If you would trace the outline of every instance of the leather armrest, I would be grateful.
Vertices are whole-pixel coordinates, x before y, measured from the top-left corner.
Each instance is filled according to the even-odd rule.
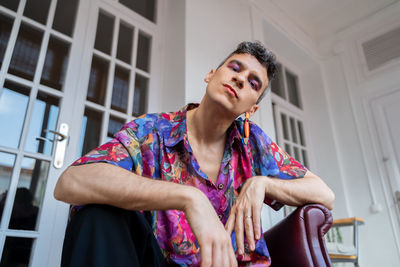
[[[332,266],[325,244],[324,235],[330,228],[332,224],[332,213],[325,207],[318,204],[309,204],[298,208],[287,217],[263,234],[264,235],[272,261],[272,266],[312,266],[319,267]]]

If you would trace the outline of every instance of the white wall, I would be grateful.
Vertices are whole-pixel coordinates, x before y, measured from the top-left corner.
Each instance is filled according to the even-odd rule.
[[[185,59],[185,14],[185,0],[171,0],[167,1],[159,1],[163,12],[160,15],[160,19],[159,23],[162,28],[162,41],[161,49],[163,50],[162,67],[163,71],[161,79],[162,80],[161,103],[162,107],[158,107],[158,112],[163,111],[177,111],[185,105],[185,82],[186,78]]]
[[[326,86],[327,97],[333,122],[334,134],[343,175],[350,215],[361,217],[366,220],[366,224],[360,228],[360,262],[362,266],[400,266],[400,259],[399,244],[395,241],[399,233],[397,218],[390,214],[396,207],[388,201],[390,192],[387,176],[382,172],[381,158],[373,143],[377,144],[380,140],[373,134],[376,127],[370,117],[372,113],[371,99],[392,90],[400,90],[400,64],[391,64],[391,67],[384,67],[373,73],[365,72],[360,43],[366,36],[374,33],[385,32],[395,25],[399,25],[398,16],[400,9],[398,4],[385,9],[370,17],[333,36],[320,46],[325,56],[321,63]]]
[[[239,42],[252,39],[251,32],[250,10],[248,4],[238,0],[220,0],[216,1],[208,0],[202,1],[186,1],[186,102],[199,102],[204,94],[206,85],[204,81],[204,77],[212,68],[216,68],[220,62],[224,60],[227,55],[234,50]]]

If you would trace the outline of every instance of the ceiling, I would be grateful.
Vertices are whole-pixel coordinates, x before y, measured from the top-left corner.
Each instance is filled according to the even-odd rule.
[[[355,23],[362,20],[384,8],[400,0],[312,0],[253,0],[253,2],[265,12],[273,12],[276,10],[285,15],[290,21],[296,25],[316,42],[322,41],[326,37],[345,29]]]

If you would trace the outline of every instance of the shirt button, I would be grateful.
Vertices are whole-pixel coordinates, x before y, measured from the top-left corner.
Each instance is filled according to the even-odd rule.
[[[223,189],[224,185],[223,184],[219,184],[218,187],[218,189],[221,189],[219,190]]]
[[[218,215],[219,219],[221,220],[222,219],[222,215]]]

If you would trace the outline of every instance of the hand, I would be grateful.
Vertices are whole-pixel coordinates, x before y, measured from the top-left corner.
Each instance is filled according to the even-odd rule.
[[[198,242],[200,247],[201,263],[201,267],[216,266],[237,266],[237,261],[233,250],[231,238],[227,231],[224,228],[208,198],[199,190],[195,189],[192,195],[190,203],[184,208],[185,216]]]
[[[247,180],[243,186],[239,195],[231,209],[229,217],[225,226],[225,228],[230,235],[233,230],[235,230],[237,248],[240,256],[244,253],[244,231],[245,231],[250,250],[255,250],[255,239],[261,239],[261,220],[260,218],[263,201],[265,197],[265,177],[257,176]]]

